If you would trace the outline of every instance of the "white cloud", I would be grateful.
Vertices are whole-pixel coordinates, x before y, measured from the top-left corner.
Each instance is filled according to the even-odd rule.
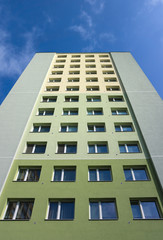
[[[163,4],[163,0],[147,0],[146,3],[150,5],[155,6],[159,4]]]
[[[91,16],[89,15],[84,11],[82,11],[81,14],[81,18],[83,18],[87,23],[89,27],[92,27],[93,25]]]
[[[11,34],[4,29],[0,29],[0,37],[1,35],[0,42],[0,76],[15,76],[20,75],[22,71],[32,57],[35,51],[34,48],[34,41],[36,37],[40,34],[38,29],[34,28],[33,28],[31,32],[27,32],[21,36],[24,40],[24,46],[23,46],[20,51],[11,41]]]
[[[105,0],[84,0],[91,5],[93,11],[97,14],[101,13],[103,11],[105,3]]]
[[[108,42],[112,43],[116,41],[116,38],[114,34],[112,33],[108,33],[104,32],[106,33],[101,33],[99,38],[101,39],[99,40],[104,40]]]
[[[70,29],[80,34],[83,39],[86,40],[91,39],[92,35],[92,32],[91,32],[85,28],[81,25],[74,25],[70,27]]]

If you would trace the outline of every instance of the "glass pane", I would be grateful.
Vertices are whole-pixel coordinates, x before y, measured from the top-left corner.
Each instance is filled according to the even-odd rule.
[[[117,113],[114,109],[112,112],[112,115],[117,115]]]
[[[115,126],[115,131],[117,132],[121,132],[121,130],[120,126]]]
[[[97,178],[96,169],[89,169],[89,181],[97,181]]]
[[[100,102],[100,98],[93,98],[93,102]]]
[[[148,179],[145,169],[134,169],[133,172],[134,170],[135,179],[138,180],[148,180]]]
[[[128,132],[133,131],[131,126],[122,126],[124,132]]]
[[[58,204],[58,202],[50,202],[50,206],[49,211],[48,219],[57,219]]]
[[[62,126],[61,128],[61,132],[66,132],[67,128],[67,126]]]
[[[46,110],[45,115],[53,115],[53,111],[47,111]]]
[[[69,102],[70,100],[70,98],[65,98],[65,102]]]
[[[28,144],[27,147],[26,153],[32,153],[32,152],[34,145],[32,144]]]
[[[64,153],[64,149],[65,145],[63,144],[58,144],[58,153]]]
[[[140,152],[138,146],[138,145],[131,144],[130,146],[128,143],[127,148],[128,146],[128,150],[131,154],[132,153]]]
[[[71,132],[77,132],[77,127],[75,126],[69,126],[68,131]]]
[[[125,153],[126,151],[126,149],[124,145],[119,145],[120,151],[120,153]]]
[[[18,176],[17,181],[24,181],[24,179],[27,169],[19,169],[19,173]]]
[[[105,131],[105,127],[103,126],[96,126],[96,132],[104,132]]]
[[[143,202],[145,201],[141,202],[142,204],[143,209],[144,213],[146,219],[158,219],[160,218],[157,208],[156,204],[153,200],[153,202]]]
[[[95,145],[90,145],[88,146],[89,150],[89,153],[95,153]]]
[[[93,219],[99,219],[99,203],[97,202],[90,202],[90,214],[91,214],[90,218]]]
[[[68,111],[66,110],[64,110],[63,115],[68,115]]]
[[[101,202],[102,210],[102,219],[116,219],[117,217],[116,209],[115,204],[114,202]]]
[[[75,169],[64,169],[64,181],[75,181],[75,171],[76,173]]]
[[[57,169],[57,171],[55,168],[54,176],[54,180],[52,181],[61,181],[61,177],[62,171],[61,169]]]
[[[139,205],[138,206],[138,202],[132,202],[131,205],[133,216],[134,219],[141,219],[142,217]]]
[[[41,128],[40,132],[49,132],[50,130],[50,126],[41,126]]]
[[[66,149],[66,153],[76,153],[77,146],[75,145],[67,145]]]
[[[28,181],[39,181],[40,175],[40,169],[29,169],[27,180]]]
[[[15,210],[17,202],[9,202],[6,214],[5,213],[5,218],[3,219],[13,219],[13,217]]]
[[[92,110],[87,110],[87,114],[90,115],[94,114],[93,113]]]
[[[122,102],[122,98],[114,98],[115,100],[115,102]]]
[[[61,220],[68,219],[74,219],[74,202],[62,202],[61,205],[61,214],[60,218]]]
[[[87,102],[91,102],[91,98],[87,98]]]
[[[33,206],[33,202],[20,202],[19,208],[18,211],[16,218],[17,219],[30,219],[32,212]]]
[[[45,153],[46,146],[44,145],[36,145],[34,153]]]
[[[99,169],[99,173],[100,181],[111,181],[111,171],[108,169]]]
[[[95,110],[94,113],[94,115],[102,115],[102,111],[100,110]]]
[[[107,153],[108,152],[107,147],[106,145],[97,145],[97,153]]]
[[[54,98],[49,98],[49,102],[56,102],[56,99]]]
[[[126,181],[133,181],[132,174],[130,169],[125,169],[124,172]]]
[[[39,114],[37,115],[43,115],[44,111],[40,110],[39,109]]]
[[[127,112],[124,110],[118,110],[118,115],[127,115]]]
[[[78,115],[78,111],[70,111],[70,115]]]
[[[94,132],[94,126],[88,126],[88,132]]]
[[[38,132],[39,128],[39,126],[34,126],[33,132]]]
[[[74,102],[78,102],[78,98],[72,98],[71,101]]]

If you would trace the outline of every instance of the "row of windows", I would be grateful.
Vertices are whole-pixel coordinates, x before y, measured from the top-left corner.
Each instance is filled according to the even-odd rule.
[[[54,75],[62,75],[63,73],[63,71],[52,71],[51,74]],[[114,74],[116,73],[112,70],[108,70],[110,71],[102,71],[102,74]],[[76,75],[80,74],[80,71],[69,71],[69,74],[72,75]],[[97,71],[86,71],[85,74],[93,74],[91,75],[97,74]]]
[[[108,98],[109,102],[123,102],[124,100],[123,96],[109,96]],[[89,102],[101,102],[101,96],[86,96],[86,101]],[[57,96],[45,96],[42,98],[42,102],[56,102],[57,100]],[[67,102],[78,102],[79,100],[79,96],[65,96],[65,97],[64,101]]]
[[[101,65],[101,68],[110,68],[114,67],[110,64],[104,64],[106,65]],[[88,64],[90,65],[85,65],[85,68],[96,68],[96,65],[94,65]],[[56,69],[60,68],[64,68],[66,66],[62,65],[54,65],[54,68],[58,68]],[[71,65],[68,67],[73,68],[80,68],[80,65]],[[82,66],[83,68],[83,65]]]
[[[95,63],[95,59],[91,58],[89,59],[85,59],[85,62],[94,63]],[[66,59],[59,59],[58,61],[58,59],[54,62],[59,63],[65,63],[66,61]],[[100,62],[106,63],[110,63],[110,59],[100,59]],[[80,59],[76,58],[77,59],[71,59],[71,62],[76,63],[80,63]]]
[[[31,132],[38,133],[49,132],[51,127],[51,124],[49,123],[34,123]],[[87,132],[105,132],[106,130],[105,123],[88,123],[87,126]],[[61,123],[60,127],[59,132],[78,132],[78,123]],[[132,123],[120,123],[122,124],[116,123],[115,126],[115,131],[118,132],[130,132],[134,131],[134,129]]]
[[[91,154],[102,154],[109,153],[108,144],[105,142],[99,142],[95,143],[88,143],[88,153]],[[77,142],[72,142],[62,143],[63,142],[59,143],[58,144],[56,153],[61,154],[76,154],[77,152]],[[47,143],[45,142],[38,143],[36,142],[34,143],[27,143],[27,146],[25,152],[27,154],[44,154],[46,150],[46,147]],[[134,142],[130,142],[132,143],[119,143],[119,147],[120,153],[139,153],[141,152],[139,144]]]
[[[46,109],[40,108],[38,111],[37,115],[40,116],[46,116],[53,115],[54,113],[54,109],[50,109],[52,108]],[[103,109],[101,108],[87,108],[87,115],[103,115]],[[119,108],[115,109],[111,109],[112,116],[113,115],[127,115],[129,114],[127,109],[125,108]],[[78,108],[64,108],[62,114],[63,115],[78,115]]]
[[[107,58],[110,56],[107,54],[101,54],[97,55],[96,53],[96,55],[92,54],[88,55],[83,55],[83,54],[81,55],[87,58],[91,58],[97,56],[99,56],[101,58]],[[76,55],[71,55],[72,58],[79,58],[82,56],[78,54],[74,54]],[[68,56],[64,54],[65,55],[57,55],[57,58],[65,58]]]
[[[115,199],[89,199],[89,220],[114,220],[118,219],[118,214],[117,207]],[[75,199],[49,199],[49,202],[47,212],[45,219],[48,220],[73,220],[75,217]],[[133,219],[161,219],[162,215],[156,199],[151,199],[147,198],[145,199],[130,199],[130,203],[133,216]],[[29,220],[31,217],[34,204],[34,199],[27,199],[23,200],[19,199],[20,200],[8,200],[7,207],[3,219],[6,220]]]
[[[117,79],[112,77],[108,77],[110,78],[104,78],[104,81],[107,82],[117,82]],[[48,82],[55,82],[53,83],[57,82],[61,82],[61,78],[49,78]],[[86,78],[86,82],[98,82],[98,78],[92,77],[94,78]],[[66,81],[71,82],[80,82],[80,78],[68,78],[68,80]]]
[[[120,91],[120,87],[118,86],[106,86],[106,90],[109,91]],[[46,87],[45,91],[59,91],[59,88],[61,87],[57,86],[49,86],[47,87]],[[98,91],[100,90],[99,86],[87,86],[86,89],[86,91]],[[67,86],[65,90],[68,91],[79,91],[79,86]]]
[[[88,181],[92,182],[112,181],[112,176],[111,167],[109,166],[101,166],[95,167],[91,166],[88,170]],[[72,182],[76,180],[76,167],[72,166],[73,167],[69,166],[70,167],[55,167],[53,172],[52,181],[57,182]],[[19,182],[35,182],[39,181],[41,171],[41,167],[19,167],[19,168],[17,176],[15,180]],[[142,166],[138,166],[134,167],[135,166],[131,167],[124,167],[124,173],[126,182],[127,181],[145,181],[150,180],[146,167]]]

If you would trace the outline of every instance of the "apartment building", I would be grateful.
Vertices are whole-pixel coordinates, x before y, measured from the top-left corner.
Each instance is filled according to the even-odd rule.
[[[10,240],[29,239],[51,240],[52,239],[63,240],[76,239],[92,240],[120,239],[161,240],[163,232],[163,208],[162,204],[163,168],[163,130],[162,126],[163,104],[159,96],[130,53],[126,52],[109,52],[107,53],[37,53],[31,61],[1,106],[0,113],[1,122],[0,127],[1,134],[0,145],[0,186],[1,190],[0,203],[0,230],[2,239]]]

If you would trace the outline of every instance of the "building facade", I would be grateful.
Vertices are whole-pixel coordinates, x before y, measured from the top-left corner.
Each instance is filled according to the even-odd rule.
[[[60,240],[79,239],[110,239],[115,240],[122,239],[161,240],[163,232],[163,208],[162,204],[163,168],[163,130],[162,126],[163,112],[163,102],[129,52],[112,52],[110,53],[37,53],[31,61],[3,103],[0,110],[1,126],[0,155],[0,186],[1,190],[0,203],[0,230],[2,238],[9,240],[22,239],[26,240],[30,238],[44,240],[56,239]]]

